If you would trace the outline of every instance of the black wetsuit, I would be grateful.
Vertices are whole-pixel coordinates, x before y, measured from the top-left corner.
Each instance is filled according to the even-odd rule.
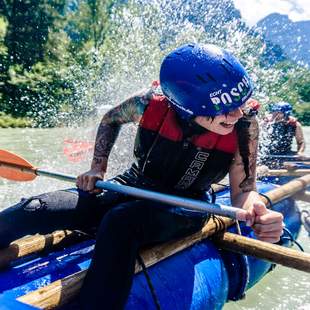
[[[97,227],[97,240],[93,258],[81,291],[81,308],[86,309],[122,309],[129,294],[134,272],[135,262],[138,251],[142,246],[166,241],[193,233],[199,230],[208,218],[207,214],[166,205],[146,200],[140,200],[110,191],[105,191],[99,195],[93,195],[77,190],[66,190],[49,193],[26,199],[0,213],[0,246],[5,247],[12,241],[25,235],[39,233],[46,234],[58,229],[87,230]],[[185,124],[177,117],[164,98],[160,96],[153,99],[146,108],[139,126],[135,146],[136,163],[125,173],[114,178],[114,181],[124,184],[206,200],[206,192],[211,184],[223,178],[230,167],[237,145],[236,132],[223,136],[208,132],[195,124]]]

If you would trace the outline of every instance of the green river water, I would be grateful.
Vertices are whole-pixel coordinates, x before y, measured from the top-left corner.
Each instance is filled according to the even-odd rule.
[[[0,129],[0,148],[12,151],[24,157],[35,166],[53,171],[59,171],[74,175],[84,171],[88,168],[90,161],[90,154],[84,159],[76,163],[70,162],[64,153],[64,146],[70,147],[72,145],[64,143],[65,140],[72,139],[83,141],[93,141],[95,134],[95,129],[83,128],[56,128],[52,129]],[[302,310],[310,309],[310,275],[302,272],[293,270],[285,267],[278,266],[275,270],[271,272],[253,288],[247,292],[245,299],[237,302],[231,302],[224,306],[224,310],[243,309],[304,309]],[[71,187],[68,183],[57,181],[42,177],[38,177],[35,181],[19,183],[0,179],[0,209],[3,209],[18,201],[22,197],[67,187]],[[112,175],[123,170],[128,167],[132,158],[132,144],[134,127],[128,125],[121,135],[110,157],[108,176]],[[303,228],[298,241],[302,244],[306,252],[310,253],[310,239]],[[307,154],[310,155],[310,127],[306,127],[304,132],[308,146]],[[309,204],[299,203],[299,206],[303,209],[309,208]]]

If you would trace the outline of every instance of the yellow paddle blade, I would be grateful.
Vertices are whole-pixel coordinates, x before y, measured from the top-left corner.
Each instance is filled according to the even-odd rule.
[[[35,169],[29,162],[15,154],[12,153],[5,150],[0,150],[0,176],[7,179],[17,181],[30,181],[36,178]]]

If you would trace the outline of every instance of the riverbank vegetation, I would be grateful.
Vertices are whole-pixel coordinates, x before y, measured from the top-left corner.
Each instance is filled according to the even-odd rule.
[[[145,2],[141,6],[141,0],[116,1],[108,0],[55,0],[51,1],[35,0],[0,0],[0,127],[13,126],[22,126],[47,127],[71,124],[87,119],[100,116],[102,106],[110,106],[141,87],[147,87],[153,79],[157,78],[161,58],[174,47],[185,42],[196,41],[215,43],[233,50],[242,60],[249,69],[257,88],[257,98],[263,102],[265,107],[275,101],[290,101],[294,106],[295,113],[303,124],[310,125],[310,74],[308,69],[291,62],[274,48],[267,51],[266,42],[256,34],[248,29],[231,7],[202,8],[197,3],[189,1],[190,5],[180,12],[172,2],[162,6],[160,1]],[[212,18],[206,17],[212,13]]]
[[[12,117],[11,115],[0,112],[0,128],[19,128],[32,127],[32,124],[31,119],[27,118],[17,117]]]

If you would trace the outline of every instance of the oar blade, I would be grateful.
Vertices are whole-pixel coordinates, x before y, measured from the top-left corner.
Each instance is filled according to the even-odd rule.
[[[0,177],[15,181],[30,181],[36,178],[36,177],[35,173],[29,173],[29,169],[33,169],[34,168],[29,162],[22,158],[12,153],[5,150],[0,150]]]

